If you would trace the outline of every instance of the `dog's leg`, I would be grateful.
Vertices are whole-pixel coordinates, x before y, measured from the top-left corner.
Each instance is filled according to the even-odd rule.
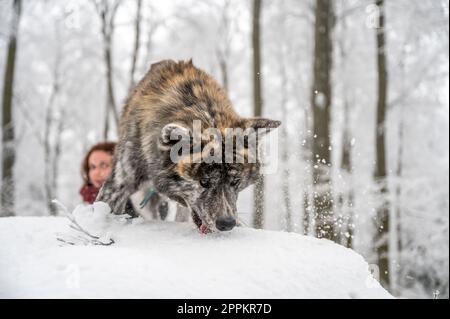
[[[168,202],[164,200],[162,200],[159,205],[158,207],[159,215],[161,219],[161,220],[165,220],[168,214],[169,210]]]
[[[178,203],[176,208],[177,210],[175,220],[175,221],[180,222],[188,222],[189,220],[190,214],[190,210],[186,207],[182,206],[179,204]]]
[[[126,171],[120,161],[117,161],[114,165],[110,176],[102,187],[95,201],[101,201],[107,203],[110,207],[113,214],[119,215],[132,212],[129,207],[133,205],[127,205],[129,198],[136,190],[135,184],[131,174],[131,170]],[[129,215],[133,215],[133,213]]]
[[[123,184],[122,185],[118,185],[114,182],[113,178],[109,178],[105,183],[101,189],[95,201],[100,201],[104,202],[108,204],[110,208],[112,213],[119,215],[126,213],[125,210],[129,195],[128,190],[126,192],[127,186]]]
[[[129,215],[133,218],[138,217],[139,215],[136,211],[130,198],[129,197],[126,203],[125,209],[125,213]]]
[[[158,219],[165,220],[168,214],[169,209],[168,204],[168,202],[158,193],[154,193],[151,197],[149,201],[148,206],[153,215],[153,219]]]

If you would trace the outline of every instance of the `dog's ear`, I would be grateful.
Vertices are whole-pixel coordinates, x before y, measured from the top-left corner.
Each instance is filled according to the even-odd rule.
[[[256,134],[257,134],[258,139],[266,135],[277,128],[281,125],[281,121],[268,119],[264,118],[250,118],[245,120],[244,130],[245,129],[249,129]]]
[[[189,129],[181,124],[177,123],[169,123],[162,128],[160,136],[158,140],[158,147],[162,150],[170,150],[172,146],[182,140],[189,141],[190,139],[190,133]]]

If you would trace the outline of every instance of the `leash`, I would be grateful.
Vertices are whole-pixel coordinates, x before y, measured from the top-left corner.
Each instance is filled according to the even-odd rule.
[[[143,200],[142,200],[140,204],[140,208],[143,209],[150,200],[152,196],[153,196],[158,193],[157,192],[153,190],[149,190],[151,191],[148,191],[146,195]]]

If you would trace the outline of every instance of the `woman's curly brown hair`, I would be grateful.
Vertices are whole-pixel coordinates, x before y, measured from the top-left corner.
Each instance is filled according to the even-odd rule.
[[[114,154],[114,150],[117,143],[113,142],[103,142],[95,145],[91,147],[91,148],[86,155],[82,163],[81,172],[82,177],[84,182],[84,186],[87,185],[91,184],[90,180],[89,179],[89,158],[91,154],[95,151],[103,151],[111,155],[112,157]]]

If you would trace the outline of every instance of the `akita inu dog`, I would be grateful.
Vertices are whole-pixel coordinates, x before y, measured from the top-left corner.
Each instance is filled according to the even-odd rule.
[[[119,141],[115,151],[113,171],[101,190],[96,200],[108,203],[114,214],[122,214],[129,210],[128,200],[130,195],[143,188],[148,188],[162,196],[167,197],[188,208],[191,212],[193,220],[202,232],[231,230],[237,223],[236,204],[238,193],[256,181],[260,173],[260,162],[254,154],[257,148],[250,142],[257,141],[264,134],[278,127],[282,122],[261,118],[241,118],[234,110],[226,93],[210,75],[195,67],[191,61],[183,62],[163,61],[152,65],[150,70],[131,93],[122,112],[119,131]],[[236,137],[235,130],[246,131],[243,139]],[[231,149],[226,147],[230,136],[233,143]],[[196,125],[201,127],[200,133],[194,131]]]

